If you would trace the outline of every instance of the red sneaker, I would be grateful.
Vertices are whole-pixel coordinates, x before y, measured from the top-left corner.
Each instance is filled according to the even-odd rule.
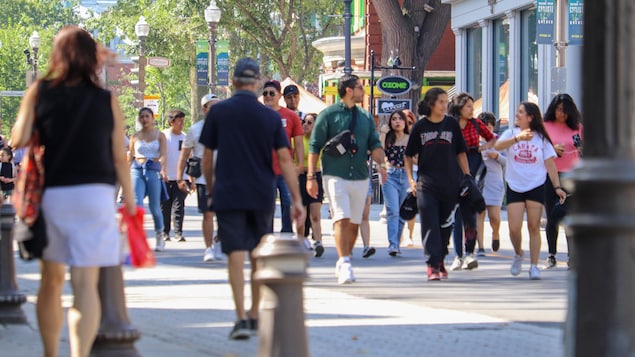
[[[448,272],[445,267],[443,260],[440,264],[439,270],[439,274],[441,279],[448,279]]]
[[[441,280],[440,273],[438,268],[433,268],[432,266],[428,265],[428,269],[427,271],[428,277],[428,281],[435,281]]]

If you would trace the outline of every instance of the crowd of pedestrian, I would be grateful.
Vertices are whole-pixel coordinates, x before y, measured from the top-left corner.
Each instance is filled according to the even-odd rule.
[[[0,136],[0,188],[5,199],[10,199],[14,186],[16,158],[36,128],[47,147],[46,175],[42,208],[50,240],[42,258],[42,282],[38,298],[38,319],[46,352],[57,350],[61,326],[61,295],[65,265],[70,265],[75,302],[68,315],[72,356],[85,356],[96,335],[99,318],[99,300],[96,288],[98,267],[121,264],[117,227],[112,225],[119,182],[125,208],[131,214],[147,200],[155,234],[155,251],[163,252],[168,241],[184,242],[185,201],[188,194],[196,192],[198,210],[203,216],[203,262],[227,259],[228,275],[234,298],[236,321],[229,338],[243,340],[257,333],[260,291],[253,277],[258,268],[251,254],[263,236],[274,231],[274,213],[278,194],[281,210],[281,233],[294,233],[317,259],[327,254],[322,241],[322,203],[327,198],[335,243],[335,274],[340,285],[356,282],[351,256],[359,234],[363,242],[362,258],[370,258],[377,250],[370,244],[369,217],[374,171],[380,177],[386,214],[386,254],[400,257],[402,245],[412,247],[415,219],[402,219],[400,209],[408,194],[415,195],[428,280],[448,279],[449,271],[478,268],[477,256],[485,254],[484,221],[487,213],[491,227],[491,250],[496,253],[500,247],[501,206],[506,205],[514,257],[509,271],[515,276],[521,273],[524,259],[521,230],[525,213],[529,236],[529,278],[540,279],[540,219],[544,208],[547,214],[548,268],[556,267],[556,243],[559,223],[566,212],[568,194],[561,186],[561,175],[572,170],[582,154],[582,118],[572,98],[565,94],[555,96],[543,117],[536,103],[521,102],[512,125],[497,137],[497,118],[487,111],[474,118],[474,98],[462,92],[451,100],[443,89],[432,87],[418,104],[418,116],[408,110],[392,111],[384,128],[377,130],[374,117],[360,106],[365,96],[360,77],[345,74],[338,82],[339,101],[319,113],[301,112],[299,87],[293,84],[283,87],[277,80],[261,81],[259,63],[246,57],[235,64],[232,81],[235,92],[225,101],[210,93],[201,98],[201,116],[185,131],[187,113],[176,108],[168,112],[169,129],[157,130],[152,109],[140,108],[136,119],[138,130],[129,137],[124,132],[123,116],[115,95],[101,88],[95,75],[100,58],[97,43],[78,27],[65,27],[56,37],[47,74],[27,91],[9,142]],[[245,309],[245,259],[250,259],[251,306]],[[53,139],[70,127],[74,133],[68,146]],[[448,270],[445,266],[453,230],[455,258]],[[82,51],[82,60],[67,54],[87,47],[95,51]],[[83,120],[86,103],[91,104],[91,121]],[[67,219],[69,214],[83,216],[86,223]],[[80,160],[88,165],[71,165]]]

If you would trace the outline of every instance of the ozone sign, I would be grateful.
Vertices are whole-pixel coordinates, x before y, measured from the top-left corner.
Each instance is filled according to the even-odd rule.
[[[411,85],[410,81],[406,78],[401,76],[387,76],[382,78],[378,80],[377,85],[378,89],[384,94],[393,96],[407,93],[411,90]]]

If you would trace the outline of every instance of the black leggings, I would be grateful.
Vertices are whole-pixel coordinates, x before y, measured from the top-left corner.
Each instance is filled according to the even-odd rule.
[[[552,213],[553,209],[560,199],[555,192],[552,183],[548,176],[545,182],[545,211],[547,218],[547,224],[545,229],[546,233],[549,254],[555,255],[557,252],[557,241],[559,230],[559,226],[563,218],[556,218]],[[572,197],[568,197],[563,207],[566,209],[569,204],[569,202]],[[570,245],[567,238],[567,245],[570,253]],[[561,173],[557,174],[561,177]]]
[[[438,267],[448,253],[448,246],[453,224],[454,209],[457,203],[440,200],[433,192],[418,189],[417,192],[417,201],[421,225],[422,242],[424,247],[424,253],[429,255],[427,263],[433,267]]]

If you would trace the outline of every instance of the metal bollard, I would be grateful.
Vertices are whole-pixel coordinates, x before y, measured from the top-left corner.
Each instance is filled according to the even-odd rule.
[[[26,324],[27,320],[21,306],[26,300],[26,296],[18,291],[15,269],[13,249],[13,243],[12,232],[15,220],[15,210],[12,204],[5,203],[0,206],[0,226],[1,230],[0,243],[0,324]]]
[[[306,269],[309,257],[301,241],[294,239],[277,238],[273,235],[267,235],[253,253],[257,261],[257,270],[253,279],[262,284],[261,288],[262,296],[262,310],[259,321],[259,345],[258,356],[265,357],[309,357],[303,302],[303,283],[307,276]]]
[[[91,356],[98,357],[136,357],[140,356],[133,343],[140,338],[141,334],[130,322],[127,312],[124,291],[123,274],[120,266],[100,267],[99,285],[98,285],[101,304],[101,322],[99,331],[97,335],[91,351]]]

